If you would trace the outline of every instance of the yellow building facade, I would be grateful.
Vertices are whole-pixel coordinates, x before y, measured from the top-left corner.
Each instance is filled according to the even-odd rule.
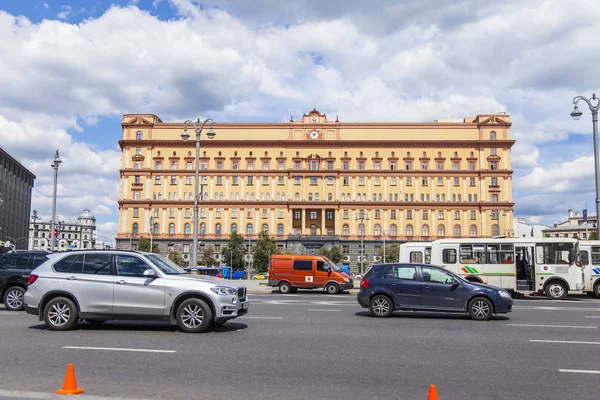
[[[457,120],[440,120],[429,123],[348,123],[329,119],[316,109],[296,120],[292,119],[287,123],[214,123],[216,137],[211,140],[202,135],[200,156],[201,196],[198,233],[201,246],[226,244],[230,234],[235,231],[252,240],[262,230],[277,238],[279,247],[296,247],[296,251],[314,252],[323,245],[340,245],[347,255],[347,263],[358,263],[356,246],[363,238],[366,254],[374,254],[385,238],[389,243],[450,237],[490,237],[512,231],[513,210],[510,126],[510,118],[507,114],[485,115]],[[118,247],[126,248],[141,236],[152,237],[162,251],[179,250],[188,259],[192,236],[195,161],[195,134],[188,142],[181,139],[183,122],[162,122],[157,116],[148,114],[128,114],[123,116],[122,158],[119,208]],[[154,224],[150,233],[151,216]]]

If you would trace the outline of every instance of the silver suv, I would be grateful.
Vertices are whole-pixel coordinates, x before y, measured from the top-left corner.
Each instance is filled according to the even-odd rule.
[[[249,304],[244,286],[232,284],[221,279],[192,275],[187,273],[167,259],[157,254],[116,250],[84,250],[49,254],[49,259],[30,273],[28,287],[24,297],[25,309],[27,313],[39,316],[51,330],[71,330],[81,318],[92,324],[100,324],[108,320],[166,320],[178,325],[181,330],[187,332],[204,332],[229,320],[247,313]]]

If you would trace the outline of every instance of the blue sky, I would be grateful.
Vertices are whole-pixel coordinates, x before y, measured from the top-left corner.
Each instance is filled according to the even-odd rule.
[[[287,121],[290,115],[301,115],[317,103],[318,109],[343,121],[424,121],[506,111],[512,116],[512,137],[517,141],[512,153],[515,214],[529,221],[550,224],[565,218],[568,208],[580,210],[586,205],[595,214],[592,124],[588,106],[580,104],[584,115],[578,122],[570,118],[573,96],[599,93],[600,42],[588,39],[600,36],[600,4],[583,0],[572,6],[562,0],[508,0],[501,2],[422,0],[383,0],[373,3],[356,0],[237,1],[233,0],[52,0],[40,1],[4,0],[0,2],[0,52],[11,56],[0,59],[0,143],[37,175],[32,205],[41,215],[50,216],[52,172],[49,166],[55,148],[60,148],[64,162],[60,169],[58,214],[75,218],[86,205],[96,214],[101,235],[109,239],[117,232],[121,116],[125,113],[153,113],[168,121],[210,116],[219,121]]]

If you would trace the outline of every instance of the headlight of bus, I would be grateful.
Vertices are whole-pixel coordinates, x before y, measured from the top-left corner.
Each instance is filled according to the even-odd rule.
[[[506,299],[510,299],[513,297],[508,292],[503,290],[499,290],[498,292],[501,297]]]
[[[236,295],[237,293],[237,289],[223,286],[217,286],[210,288],[210,290],[219,295]]]

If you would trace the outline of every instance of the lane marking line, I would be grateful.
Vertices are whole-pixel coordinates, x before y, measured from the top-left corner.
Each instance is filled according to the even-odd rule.
[[[600,319],[600,316],[585,316],[585,318],[592,319]]]
[[[583,344],[596,345],[600,345],[600,342],[596,342],[578,341],[572,341],[552,340],[529,340],[530,342],[541,343],[548,343],[569,344]]]
[[[124,348],[97,347],[77,346],[64,346],[61,348],[65,349],[88,350],[114,351],[131,352],[139,352],[160,353],[176,353],[176,350],[166,350],[146,349]]]
[[[343,310],[333,309],[308,309],[309,312],[340,312]]]
[[[241,316],[243,317],[238,317],[238,319],[260,319],[275,320],[279,320],[283,319],[283,317],[279,317],[255,316]]]
[[[525,324],[507,324],[507,326],[528,327],[533,327],[554,328],[562,328],[583,329],[597,329],[597,327],[595,326],[579,326],[557,325],[547,325]]]
[[[21,399],[56,399],[60,396],[53,393],[39,392],[28,391],[18,390],[6,390],[0,389],[0,396],[4,397],[8,397],[14,399],[18,398]],[[88,400],[145,400],[140,398],[107,397],[106,396],[88,395],[83,394],[75,396],[77,399]]]
[[[559,372],[568,373],[590,374],[600,374],[600,370],[585,370],[565,369],[559,369]]]

